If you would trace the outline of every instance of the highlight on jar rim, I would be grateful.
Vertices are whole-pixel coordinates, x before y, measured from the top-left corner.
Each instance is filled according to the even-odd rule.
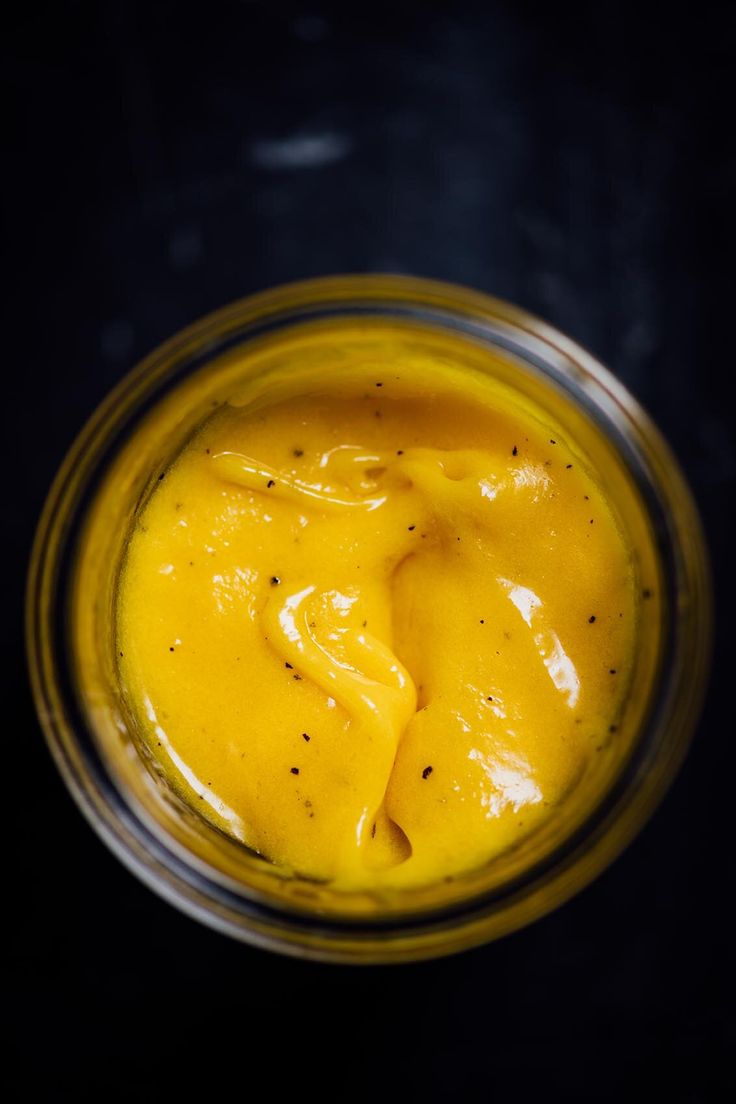
[[[343,962],[388,962],[440,956],[496,938],[553,909],[603,869],[651,815],[682,759],[697,719],[710,654],[709,569],[695,509],[680,470],[655,427],[616,379],[573,342],[523,311],[466,288],[397,276],[345,276],[288,285],[232,305],[176,335],[123,380],[85,426],[57,476],[39,524],[28,581],[28,652],[36,705],[51,751],[76,802],[111,849],[154,890],[204,923],[273,951]]]

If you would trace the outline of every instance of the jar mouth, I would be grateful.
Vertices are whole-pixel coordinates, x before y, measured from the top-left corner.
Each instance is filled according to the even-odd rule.
[[[78,806],[111,850],[150,888],[196,918],[232,936],[290,954],[346,962],[388,962],[446,954],[505,934],[551,910],[595,877],[623,849],[655,809],[685,755],[702,700],[710,659],[711,621],[710,572],[698,516],[680,469],[657,430],[627,391],[602,365],[568,338],[518,308],[469,289],[411,277],[354,275],[313,280],[277,288],[232,304],[174,336],[139,365],[105,399],[77,438],[55,479],[39,523],[29,569],[26,612],[27,653],[36,708],[53,757]],[[645,511],[661,583],[661,643],[640,730],[628,758],[593,810],[541,859],[498,885],[441,902],[371,914],[321,909],[292,897],[271,899],[262,887],[243,885],[218,871],[156,825],[113,769],[101,746],[95,711],[80,693],[70,636],[75,577],[89,517],[111,463],[142,421],[172,390],[228,353],[300,326],[348,319],[389,319],[444,331],[502,355],[558,390],[596,427],[629,475]]]

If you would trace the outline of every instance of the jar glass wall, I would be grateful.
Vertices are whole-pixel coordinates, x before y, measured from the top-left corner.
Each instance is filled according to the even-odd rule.
[[[574,343],[524,312],[467,289],[404,277],[356,276],[304,282],[254,296],[214,314],[174,337],[134,370],[100,406],[71,449],[52,487],[39,525],[28,582],[27,639],[35,702],[49,745],[69,789],[94,828],[128,867],[163,897],[222,932],[286,953],[338,961],[402,961],[445,954],[499,937],[555,907],[597,875],[628,842],[657,804],[682,759],[696,721],[709,661],[710,609],[708,566],[696,511],[676,462],[651,422],[616,379]],[[262,380],[266,393],[283,365],[297,362],[308,377],[310,362],[340,372],[358,323],[360,355],[379,356],[376,334],[389,321],[405,354],[448,358],[469,372],[490,375],[552,415],[595,470],[629,540],[647,612],[639,623],[636,660],[617,737],[579,801],[570,803],[523,843],[477,870],[435,885],[394,892],[343,892],[277,867],[220,830],[174,792],[136,732],[121,687],[114,646],[117,584],[130,530],[158,477],[215,408],[236,400],[245,381]]]

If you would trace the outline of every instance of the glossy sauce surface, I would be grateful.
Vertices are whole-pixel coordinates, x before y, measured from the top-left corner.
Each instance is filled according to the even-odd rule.
[[[487,862],[533,831],[582,785],[602,748],[616,739],[617,719],[630,673],[636,628],[633,572],[628,547],[585,460],[545,417],[491,381],[465,389],[462,379],[418,362],[381,376],[368,370],[349,394],[327,374],[305,392],[219,409],[157,481],[131,535],[119,586],[117,616],[120,675],[131,714],[164,773],[187,801],[232,836],[289,870],[347,888],[429,884]]]

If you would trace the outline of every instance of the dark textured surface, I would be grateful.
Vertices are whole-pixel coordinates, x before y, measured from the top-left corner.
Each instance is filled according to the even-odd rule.
[[[365,5],[131,2],[22,5],[8,21],[1,50],[4,97],[11,107],[3,185],[7,245],[5,475],[9,594],[1,625],[13,707],[6,710],[6,741],[17,754],[3,790],[19,808],[5,809],[15,936],[6,945],[10,984],[4,1007],[18,1088],[46,1099],[163,1099],[173,1067],[210,1095],[235,1068],[237,1094],[253,1098],[252,1069],[272,1070],[276,1092],[322,1092],[327,1099],[489,1099],[722,1101],[727,1098],[736,1041],[734,998],[732,673],[734,422],[732,405],[736,151],[734,128],[735,6],[702,3],[686,17],[644,5],[404,4],[387,14]],[[318,273],[400,270],[471,284],[522,304],[576,337],[616,371],[665,430],[695,489],[713,552],[719,622],[715,671],[702,725],[685,768],[653,821],[612,869],[562,910],[496,945],[449,960],[397,969],[352,970],[287,961],[230,943],[165,906],[122,869],[78,816],[46,753],[26,688],[20,637],[21,582],[33,528],[46,488],[75,432],[110,386],[143,354],[182,325],[233,298],[273,284]]]

